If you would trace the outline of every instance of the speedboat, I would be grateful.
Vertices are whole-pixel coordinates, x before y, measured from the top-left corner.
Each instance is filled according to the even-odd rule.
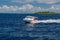
[[[34,16],[27,16],[22,20],[27,24],[31,24],[42,23],[60,23],[60,19],[55,19],[57,20],[53,19],[43,20],[38,20],[38,17]]]
[[[37,23],[38,19],[38,17],[32,16],[27,16],[23,19],[25,23],[30,23],[34,24]]]

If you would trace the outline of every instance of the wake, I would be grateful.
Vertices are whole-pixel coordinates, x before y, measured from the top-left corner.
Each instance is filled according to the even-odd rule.
[[[60,23],[60,19],[48,19],[46,20],[39,20],[35,23]]]

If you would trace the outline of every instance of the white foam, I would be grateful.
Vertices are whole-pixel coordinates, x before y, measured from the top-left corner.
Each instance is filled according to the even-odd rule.
[[[39,20],[35,23],[60,23],[60,19],[48,19],[46,20]]]

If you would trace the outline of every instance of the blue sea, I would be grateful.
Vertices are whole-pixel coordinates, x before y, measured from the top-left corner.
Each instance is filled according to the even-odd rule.
[[[60,19],[60,14],[11,14],[13,13],[9,14],[2,14],[1,12],[0,17],[0,40],[60,40],[60,23],[41,23],[32,25],[32,24],[29,25],[24,23],[23,18],[25,18],[27,16],[34,16],[38,17],[39,20],[45,20],[52,19],[53,22],[53,19],[57,20],[55,19]]]

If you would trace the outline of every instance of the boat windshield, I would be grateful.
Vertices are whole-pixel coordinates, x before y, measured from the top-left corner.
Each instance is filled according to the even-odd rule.
[[[37,17],[33,16],[27,16],[24,18],[28,19],[32,19],[33,20],[34,19],[35,20],[39,19]]]

